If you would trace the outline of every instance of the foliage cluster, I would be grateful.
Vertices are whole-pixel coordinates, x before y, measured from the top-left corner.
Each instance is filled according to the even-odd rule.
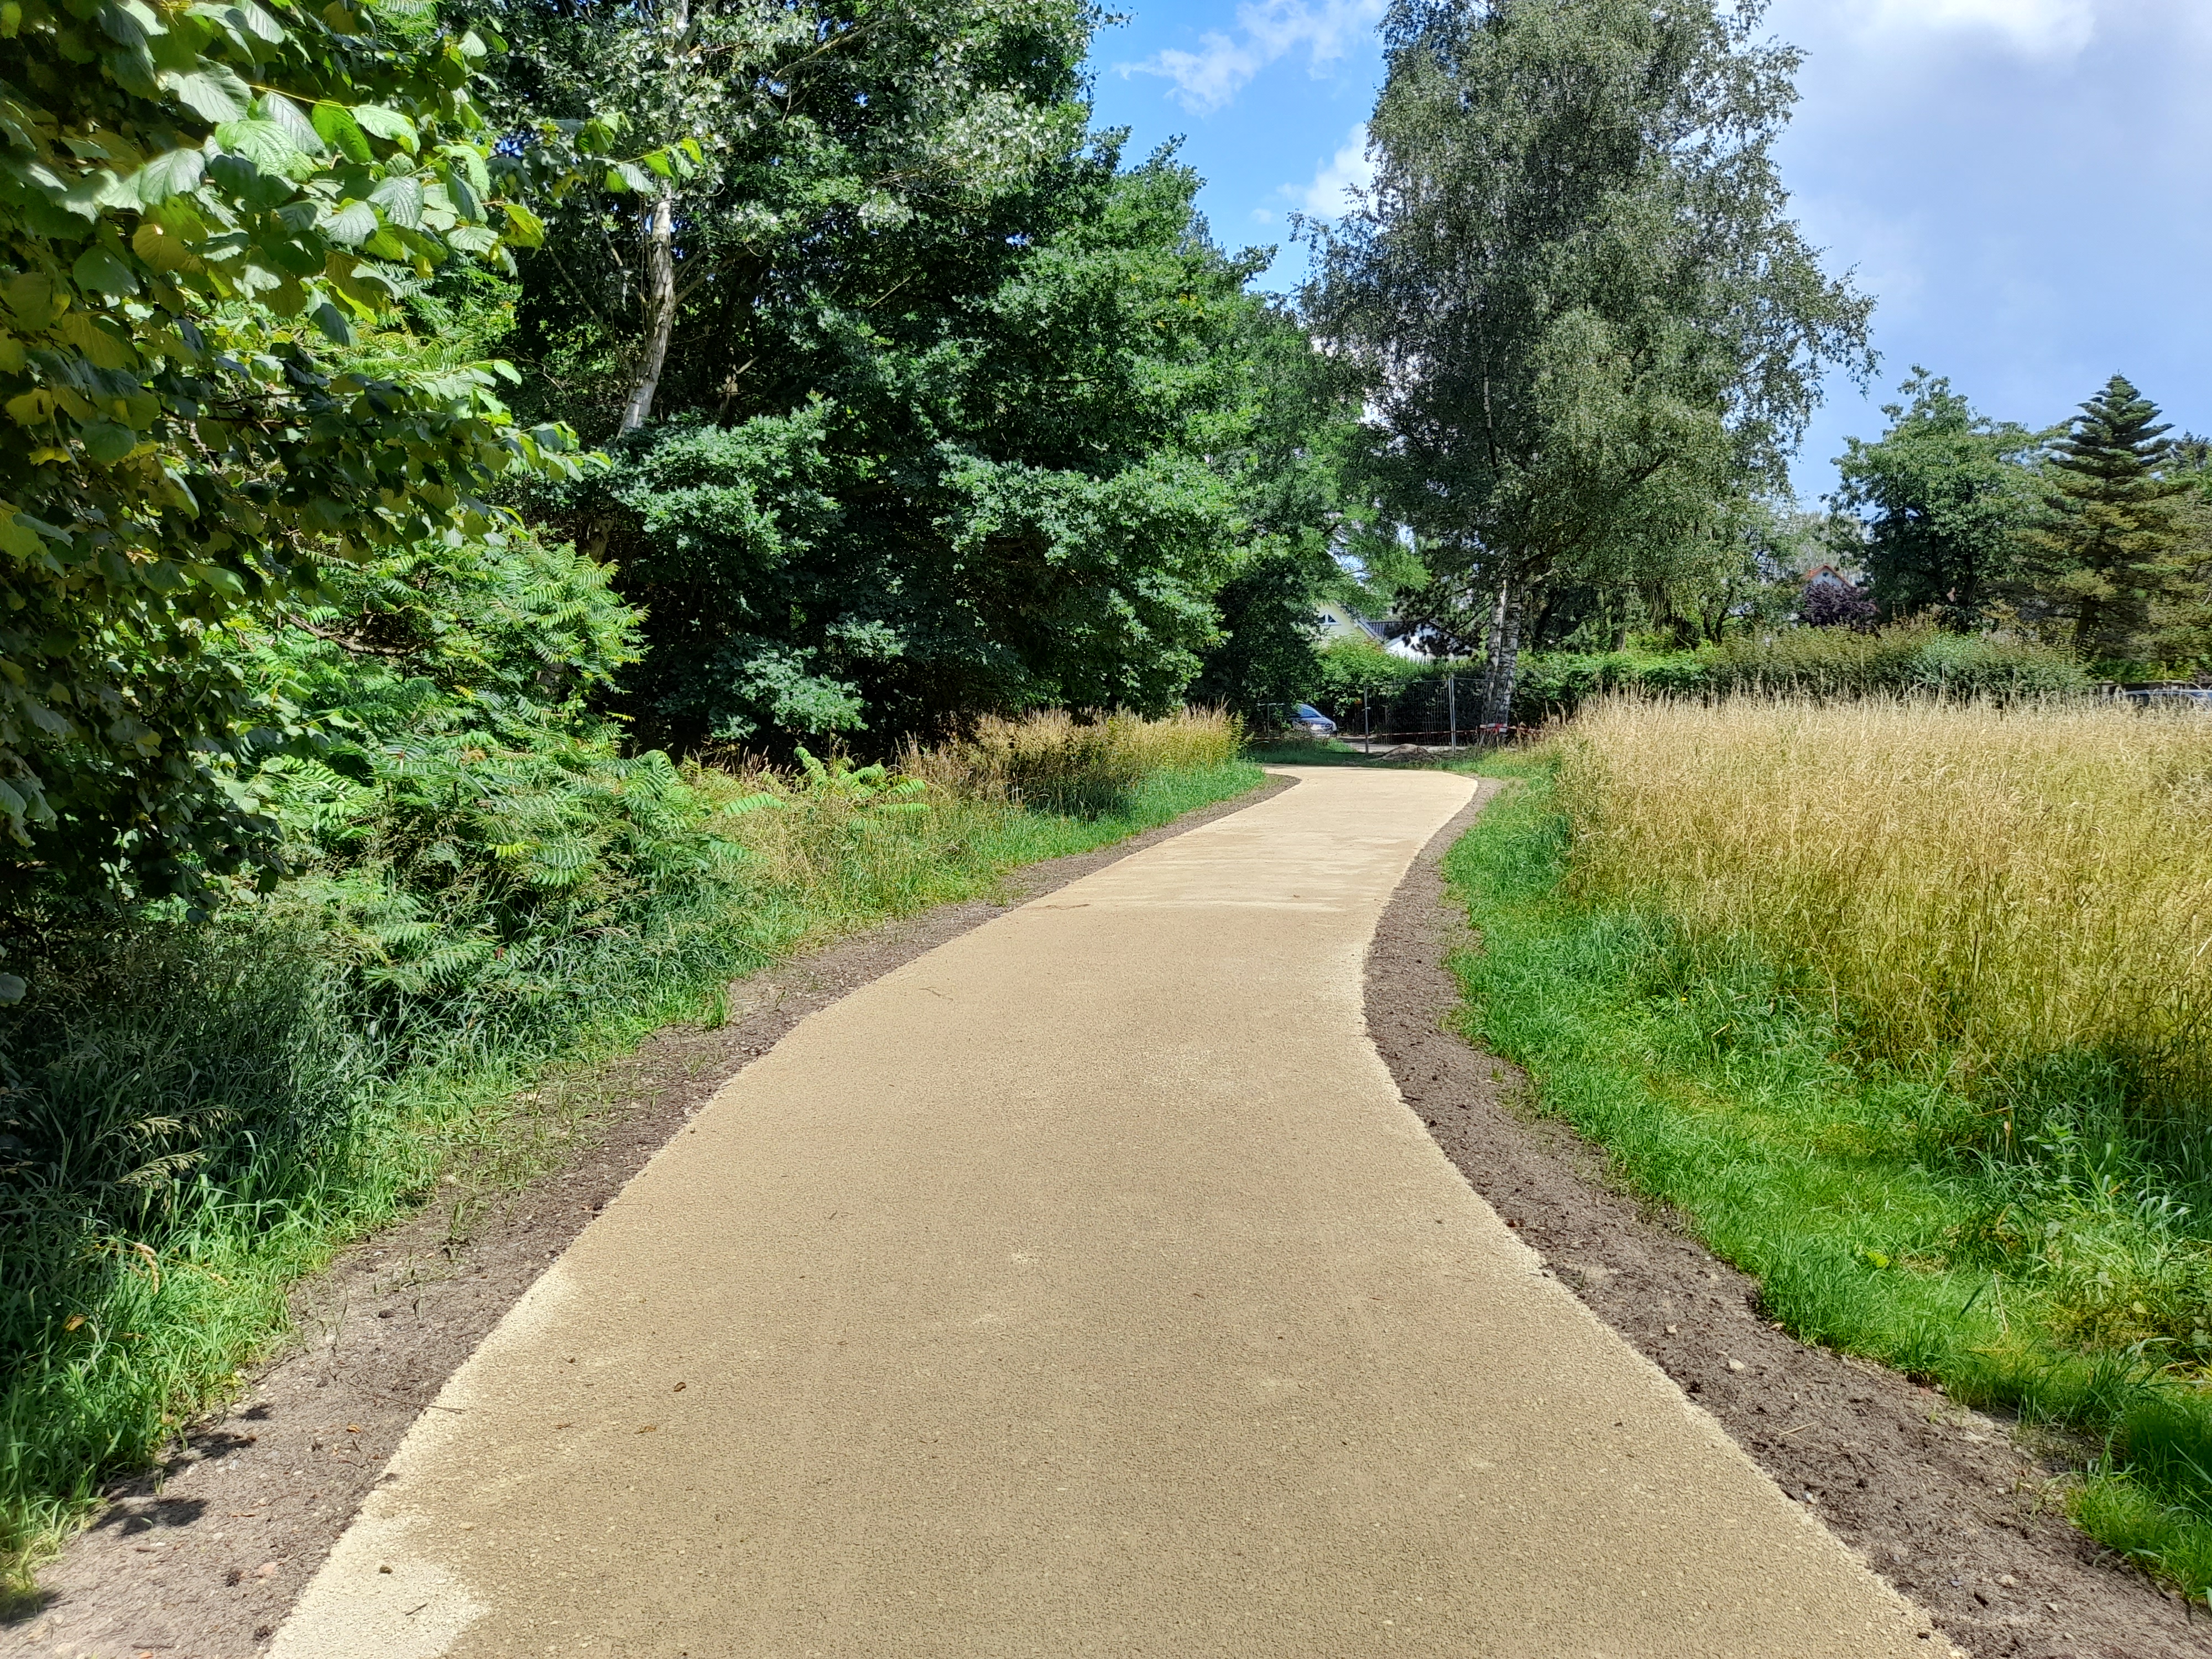
[[[9,64],[0,84],[0,830],[16,849],[0,866],[0,900],[42,867],[80,883],[108,876],[156,894],[255,861],[270,829],[247,767],[257,743],[296,732],[286,708],[258,698],[210,644],[316,585],[324,568],[414,540],[481,535],[492,523],[484,492],[502,474],[563,470],[562,428],[518,425],[500,400],[491,365],[367,372],[335,368],[319,355],[453,259],[506,262],[540,227],[493,176],[494,142],[470,94],[490,45],[476,33],[439,31],[422,14],[294,7],[172,8],[27,1],[0,16]]]
[[[2192,969],[2171,946],[2197,937],[2208,856],[2185,805],[2211,761],[2203,733],[2104,710],[1741,704],[1715,711],[1613,703],[1584,713],[1577,739],[1522,765],[1528,786],[1486,815],[1447,865],[1486,947],[1460,959],[1470,1036],[1530,1068],[1538,1102],[1603,1145],[1629,1181],[1685,1214],[1715,1249],[1760,1279],[1765,1309],[1796,1335],[1880,1359],[1971,1405],[2011,1408],[2075,1450],[2082,1475],[2073,1510],[2090,1533],[2201,1597],[2212,1579],[2212,1184],[2200,1150],[2208,1111]]]
[[[1832,543],[1838,556],[1865,569],[1873,598],[1890,618],[1929,614],[1954,631],[1998,631],[2067,647],[2118,678],[2204,672],[2212,658],[2212,479],[2202,443],[2172,441],[2153,402],[2117,374],[2063,426],[2039,432],[1982,416],[1942,379],[1917,369],[1901,389],[1907,401],[1886,406],[1892,425],[1876,441],[1853,440],[1843,458]]]
[[[1358,367],[1378,411],[1374,473],[1388,512],[1415,531],[1435,583],[1422,608],[1462,654],[1481,637],[1489,662],[1482,720],[1504,722],[1528,603],[1557,585],[1661,587],[1732,540],[1733,520],[1781,488],[1827,367],[1868,370],[1866,299],[1826,276],[1788,212],[1771,152],[1793,102],[1796,52],[1759,37],[1761,6],[1700,1],[1657,9],[1638,0],[1395,0],[1382,24],[1387,77],[1369,127],[1376,176],[1363,208],[1316,238],[1316,275],[1307,300],[1322,329]]]

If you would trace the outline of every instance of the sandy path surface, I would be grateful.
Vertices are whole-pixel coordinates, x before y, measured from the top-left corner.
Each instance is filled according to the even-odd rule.
[[[1599,1323],[1474,1194],[1406,1107],[1364,1031],[1362,957],[1378,915],[1422,844],[1468,800],[1470,783],[1443,774],[1311,770],[1289,792],[1127,859],[944,945],[808,1019],[728,1085],[553,1266],[427,1411],[275,1642],[280,1659],[586,1655],[659,1659],[1431,1655],[1928,1655],[1929,1627],[1751,1464],[1662,1374]]]

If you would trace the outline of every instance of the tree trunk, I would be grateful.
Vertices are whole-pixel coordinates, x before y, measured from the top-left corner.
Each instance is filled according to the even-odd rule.
[[[1523,603],[1522,597],[1510,577],[1502,580],[1490,628],[1480,724],[1486,728],[1510,728],[1513,691],[1516,684]]]
[[[678,307],[673,248],[674,182],[665,179],[646,222],[644,241],[643,300],[646,331],[645,347],[639,377],[625,404],[619,427],[623,434],[639,428],[650,418],[668,351]],[[689,66],[686,59],[691,0],[673,0],[665,27],[668,41],[666,71],[671,93],[678,92]]]
[[[673,207],[672,189],[665,185],[649,216],[645,240],[645,305],[647,328],[646,348],[639,378],[625,405],[619,430],[625,434],[641,428],[650,416],[670,343],[677,308],[677,301],[673,260]]]

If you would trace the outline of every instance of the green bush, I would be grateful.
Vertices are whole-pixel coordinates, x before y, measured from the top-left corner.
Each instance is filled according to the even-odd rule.
[[[1531,725],[1571,713],[1588,697],[1614,690],[1687,697],[1717,697],[1742,691],[1835,697],[1922,694],[2008,702],[2031,697],[2085,695],[2094,687],[2088,669],[2069,652],[2031,641],[1944,633],[1928,622],[1914,622],[1864,634],[1844,629],[1794,628],[1762,638],[1739,637],[1687,653],[1532,653],[1523,659],[1516,698],[1516,721]]]

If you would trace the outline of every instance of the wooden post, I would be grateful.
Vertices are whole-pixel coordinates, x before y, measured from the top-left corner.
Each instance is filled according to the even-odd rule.
[[[1362,696],[1363,731],[1363,743],[1365,752],[1371,755],[1371,721],[1369,707],[1369,692],[1363,687]]]
[[[1449,747],[1455,751],[1457,744],[1456,698],[1455,694],[1455,674],[1447,674],[1447,685],[1449,730]]]

